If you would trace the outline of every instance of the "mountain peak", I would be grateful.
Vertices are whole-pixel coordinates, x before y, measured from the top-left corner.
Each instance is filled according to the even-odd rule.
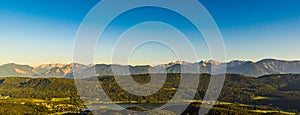
[[[8,63],[1,66],[26,66],[28,65],[24,65],[13,63]]]
[[[56,63],[52,64],[42,64],[34,68],[50,68],[59,67],[63,67],[67,65],[71,65],[69,64],[63,64]]]
[[[205,63],[209,64],[207,63],[215,65],[220,65],[221,63],[217,61],[213,60],[207,60],[203,62]]]
[[[183,65],[190,64],[190,62],[182,61],[178,60],[174,62],[172,62],[166,65]]]

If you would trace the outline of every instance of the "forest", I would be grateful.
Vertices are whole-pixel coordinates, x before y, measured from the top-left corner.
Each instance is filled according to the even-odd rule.
[[[280,74],[268,75],[256,78],[246,76],[237,74],[226,74],[224,86],[218,99],[216,104],[207,114],[274,114],[296,114],[300,109],[298,105],[300,102],[300,74]],[[5,78],[0,78],[0,113],[15,114],[88,114],[91,112],[85,108],[88,106],[83,101],[77,90],[74,79],[60,78],[37,78],[15,77],[9,77]],[[105,92],[110,98],[112,100],[120,105],[129,103],[140,104],[156,104],[157,107],[168,102],[178,90],[178,85],[182,76],[179,74],[168,74],[166,81],[161,89],[152,95],[144,96],[137,96],[129,93],[120,87],[113,76],[97,76],[99,83],[103,88]],[[201,101],[205,95],[211,77],[219,77],[208,74],[189,74],[184,77],[199,77],[200,79],[196,95],[194,96],[194,100],[200,100],[190,104],[189,107],[181,114],[197,114],[201,104]],[[147,83],[152,78],[147,74],[140,74],[142,75],[122,76],[125,77],[132,77],[137,82],[141,84]],[[114,109],[104,108],[106,109],[93,110],[93,112],[110,113],[123,113]],[[148,111],[151,108],[130,107],[126,109],[135,110],[130,112]],[[176,111],[168,111],[166,107],[166,111],[154,111],[154,114],[167,114],[176,113]],[[86,93],[88,94],[90,88],[86,85]],[[97,104],[97,102],[89,102],[90,105]],[[186,90],[189,91],[189,86],[185,86]],[[96,97],[96,100],[101,100],[101,97]],[[86,78],[85,80],[89,80],[91,78]],[[184,94],[180,96],[188,96]]]

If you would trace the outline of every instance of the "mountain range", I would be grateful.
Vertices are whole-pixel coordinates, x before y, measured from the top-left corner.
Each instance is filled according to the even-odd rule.
[[[201,73],[207,73],[212,74],[212,69],[214,74],[223,74],[223,69],[226,68],[226,73],[235,74],[242,74],[247,76],[256,77],[272,74],[296,74],[300,73],[300,61],[289,61],[273,59],[264,59],[256,62],[236,60],[228,62],[218,62],[213,60],[203,61],[192,63],[181,61],[172,62],[167,64],[163,64],[154,66],[147,65],[143,66],[128,66],[129,67],[130,74],[142,74],[149,73],[149,70],[156,68],[165,68],[165,72],[172,73],[180,73],[182,67],[186,67],[188,71],[190,66],[196,65],[198,64]],[[121,67],[127,67],[127,66],[121,65],[96,64],[94,65],[86,65],[74,63],[70,64],[43,64],[39,66],[34,67],[27,65],[22,65],[12,63],[0,65],[0,77],[42,77],[46,78],[50,77],[63,78],[72,78],[73,74],[73,66],[80,68],[87,72],[92,72],[95,66],[97,75],[101,76],[106,75],[112,75],[112,66],[123,68]],[[157,71],[162,71],[161,69]]]

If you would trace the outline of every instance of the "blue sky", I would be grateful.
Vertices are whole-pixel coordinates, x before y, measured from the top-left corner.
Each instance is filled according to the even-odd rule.
[[[42,0],[44,1],[25,0],[21,1],[17,0],[0,0],[0,42],[1,46],[0,53],[0,64],[9,63],[15,63],[35,65],[46,63],[72,63],[72,51],[76,33],[79,26],[86,14],[99,0],[75,0],[71,2],[68,0]],[[208,10],[214,18],[223,36],[227,53],[227,60],[239,59],[256,61],[263,58],[274,58],[292,60],[296,60],[300,59],[300,4],[300,0],[207,0],[199,0]],[[143,64],[160,63],[177,60],[174,52],[162,45],[150,43],[136,50],[133,54],[130,60],[132,64]],[[139,34],[138,30],[142,29],[145,31],[154,32],[158,35],[166,37],[175,37],[171,35],[180,35],[167,26],[157,24],[150,24],[142,25],[131,29],[126,37],[130,37],[147,36],[144,34]],[[105,49],[115,41],[107,38],[109,40],[103,40],[104,44],[96,50],[96,63],[108,63],[109,57],[105,56]],[[197,52],[200,56],[199,58],[205,60],[210,59],[208,50],[203,40],[199,40],[195,45]],[[117,28],[126,25],[127,23],[123,25],[115,25]],[[148,37],[156,37],[149,33]]]

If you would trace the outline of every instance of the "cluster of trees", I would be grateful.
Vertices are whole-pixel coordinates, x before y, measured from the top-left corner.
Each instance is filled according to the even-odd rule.
[[[48,108],[42,106],[38,106],[34,104],[22,104],[8,103],[4,103],[0,102],[0,114],[16,115],[31,114],[38,115],[36,114],[41,115],[45,115],[49,114]]]
[[[2,79],[2,83],[0,85],[0,94],[5,96],[9,96],[12,98],[36,98],[40,99],[49,100],[53,98],[62,98],[67,97],[78,98],[77,91],[76,87],[74,83],[74,80],[69,79],[51,78],[38,78],[34,79],[30,78],[12,77],[8,77],[10,78],[4,78]]]

